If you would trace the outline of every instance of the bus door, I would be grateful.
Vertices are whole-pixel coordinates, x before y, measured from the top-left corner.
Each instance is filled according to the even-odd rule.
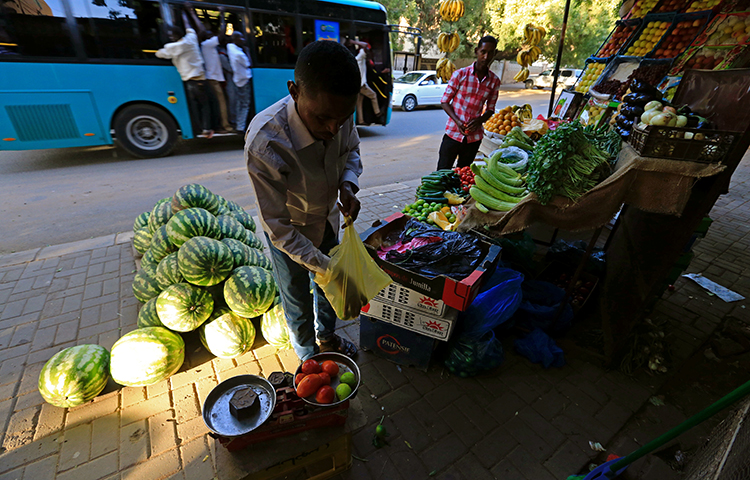
[[[362,101],[364,125],[373,124],[387,125],[390,119],[391,109],[391,97],[393,89],[391,67],[391,57],[389,37],[390,29],[386,26],[374,24],[355,22],[355,35],[357,40],[367,42],[371,47],[371,52],[367,60],[367,84],[376,94],[379,108],[381,112],[387,112],[387,115],[376,116],[371,101]]]
[[[294,68],[300,46],[298,35],[297,23],[298,17],[292,14],[280,12],[251,11],[251,27],[253,62],[254,62],[253,75],[256,112],[260,112],[288,95],[287,81],[294,80]]]

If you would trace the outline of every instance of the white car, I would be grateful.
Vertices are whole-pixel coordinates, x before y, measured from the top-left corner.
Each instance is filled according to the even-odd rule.
[[[393,88],[392,107],[400,107],[405,111],[413,111],[417,106],[434,105],[439,105],[448,83],[438,78],[435,71],[411,71],[397,78],[393,82]]]
[[[546,87],[551,88],[554,80],[551,70],[545,70],[541,74],[530,76],[525,82],[525,88],[529,89],[534,88],[541,89]],[[579,69],[561,69],[558,79],[558,86],[562,86],[566,87],[573,86],[583,71]]]

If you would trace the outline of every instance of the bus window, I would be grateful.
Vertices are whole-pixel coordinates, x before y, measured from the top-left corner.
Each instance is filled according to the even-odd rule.
[[[254,41],[259,65],[265,64],[280,65],[292,68],[296,62],[297,54],[297,37],[294,17],[255,12],[253,16],[254,26],[253,24]]]
[[[206,29],[211,31],[213,33],[219,33],[220,23],[220,14],[219,10],[215,10],[204,8],[201,6],[196,5],[195,10],[196,14],[203,23]],[[227,37],[231,37],[234,32],[237,31],[244,34],[244,30],[241,13],[238,9],[237,11],[226,9],[225,12],[225,25],[226,31],[224,32]]]
[[[158,2],[131,0],[68,0],[82,36],[86,53],[89,58],[124,59],[153,59],[155,51],[162,46],[159,35],[161,18]]]
[[[5,0],[0,3],[0,53],[15,53],[26,56],[57,57],[76,57],[71,37],[66,21],[66,14],[62,0]]]
[[[339,42],[348,36],[351,36],[351,22],[343,22],[336,20],[331,20],[325,19],[323,25],[327,27],[325,34],[330,35],[328,38],[333,39],[335,36]],[[320,22],[321,20],[306,17],[302,17],[302,44],[303,48],[310,43],[318,39],[318,32],[316,29],[316,22]],[[338,28],[337,32],[333,32],[330,27],[336,27]]]

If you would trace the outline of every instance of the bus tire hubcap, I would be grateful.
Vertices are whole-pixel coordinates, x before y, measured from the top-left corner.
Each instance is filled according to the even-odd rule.
[[[168,130],[164,123],[154,117],[145,115],[141,115],[133,118],[128,121],[126,127],[126,135],[129,142],[141,149],[146,150],[156,150],[166,145],[168,138]]]

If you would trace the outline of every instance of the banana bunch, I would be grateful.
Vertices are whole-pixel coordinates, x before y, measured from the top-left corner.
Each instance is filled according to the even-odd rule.
[[[451,33],[446,33],[444,32],[439,34],[437,41],[437,45],[439,50],[446,53],[451,53],[455,51],[458,47],[460,43],[460,37],[457,32]]]
[[[517,58],[517,62],[523,67],[528,67],[538,60],[541,54],[541,48],[535,45],[529,47],[525,47],[518,53]]]
[[[532,24],[527,24],[524,29],[524,42],[529,44],[533,46],[538,44],[546,35],[546,30],[540,26],[538,27]]]
[[[441,58],[437,63],[436,68],[436,72],[439,78],[441,78],[444,82],[448,82],[455,71],[457,67],[447,58]]]
[[[528,121],[533,119],[532,110],[532,106],[529,104],[525,104],[519,107],[514,105],[512,108],[513,113],[517,116],[520,122]]]
[[[465,12],[465,8],[463,0],[443,0],[440,4],[439,13],[443,20],[449,22],[454,22],[463,17]]]
[[[525,66],[514,76],[514,80],[517,82],[523,82],[527,79],[528,79],[530,73],[528,68]]]

